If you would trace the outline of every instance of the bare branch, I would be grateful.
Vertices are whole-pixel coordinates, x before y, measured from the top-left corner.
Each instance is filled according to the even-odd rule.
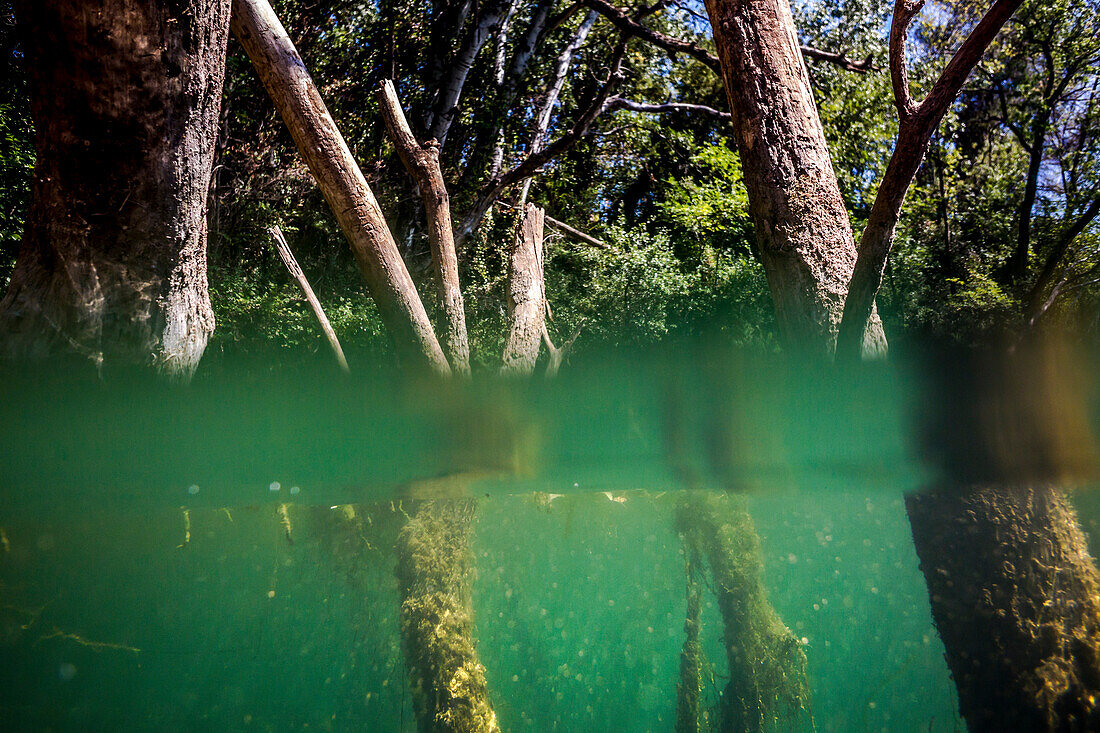
[[[997,0],[971,32],[949,62],[928,95],[918,108],[917,114],[924,118],[934,128],[957,96],[963,84],[972,70],[981,59],[989,45],[1002,27],[1021,4],[1023,0]]]
[[[931,135],[956,97],[964,82],[1000,29],[1023,0],[997,0],[974,28],[948,63],[926,98],[914,109],[909,94],[904,62],[904,33],[923,0],[896,0],[890,43],[890,60],[896,103],[899,113],[899,135],[860,241],[856,263],[849,286],[837,342],[837,359],[857,360],[861,353],[864,333],[872,312],[906,193],[927,151]]]
[[[717,57],[697,44],[663,34],[648,28],[640,23],[638,17],[632,17],[628,13],[605,0],[580,0],[586,5],[602,15],[623,32],[636,36],[673,54],[683,54],[694,58],[710,68],[717,74],[721,76],[721,68]],[[834,64],[849,71],[864,73],[875,69],[871,55],[862,61],[852,61],[843,54],[824,51],[806,46],[800,46],[802,54],[807,58]],[[653,8],[643,9],[642,17],[663,7],[662,2]]]
[[[671,102],[658,104],[638,102],[620,97],[612,97],[605,103],[605,111],[613,111],[621,109],[644,113],[660,113],[681,111],[705,114],[724,121],[728,121],[732,118],[730,113],[721,111],[708,106],[698,104]]]
[[[900,120],[905,121],[912,117],[917,108],[910,97],[907,64],[905,56],[906,39],[911,21],[924,5],[925,0],[895,0],[888,50],[889,64],[895,104]]]
[[[696,44],[659,33],[644,26],[621,9],[604,0],[582,0],[585,4],[605,17],[622,32],[645,40],[673,54],[681,53],[693,57],[708,67],[721,76],[721,68],[717,57]]]
[[[469,212],[456,236],[456,245],[461,246],[477,227],[500,194],[509,187],[533,175],[542,167],[583,138],[602,111],[608,98],[621,79],[621,68],[629,37],[623,37],[615,50],[608,79],[592,103],[581,115],[570,129],[544,148],[528,155],[517,165],[489,183],[484,192]]]
[[[822,61],[836,65],[845,70],[860,73],[865,73],[879,70],[874,64],[873,55],[869,55],[860,61],[851,60],[843,53],[834,53],[803,45],[799,47],[804,57],[818,61]]]
[[[609,250],[613,248],[607,243],[560,221],[546,215],[545,222],[578,240],[592,246]]]
[[[304,295],[320,326],[333,352],[339,366],[343,372],[349,373],[349,367],[338,339],[320,303],[291,250],[283,234],[277,225],[267,229],[275,241],[277,251],[288,271]]]

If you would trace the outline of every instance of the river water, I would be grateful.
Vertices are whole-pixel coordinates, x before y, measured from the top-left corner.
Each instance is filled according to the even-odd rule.
[[[433,386],[380,370],[346,379],[321,366],[275,371],[236,365],[182,387],[113,374],[84,382],[54,373],[21,373],[4,380],[0,450],[0,728],[7,730],[417,730],[407,660],[402,650],[394,547],[401,528],[426,502],[477,501],[469,542],[473,633],[494,710],[505,731],[673,731],[686,617],[686,544],[674,518],[684,489],[728,495],[746,506],[757,535],[767,598],[805,655],[808,694],[796,711],[768,718],[768,729],[834,731],[952,731],[965,729],[911,538],[903,495],[967,472],[966,480],[1058,480],[1070,487],[1086,531],[1096,528],[1096,384],[1087,359],[1045,356],[1008,378],[972,362],[946,367],[916,358],[842,373],[829,366],[685,345],[576,363],[555,382]],[[728,676],[723,620],[712,580],[701,574],[701,706],[713,722]],[[1019,395],[1020,384],[1047,385],[1039,402]]]

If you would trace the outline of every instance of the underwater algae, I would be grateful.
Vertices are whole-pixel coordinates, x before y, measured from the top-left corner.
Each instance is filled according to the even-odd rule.
[[[689,556],[688,571],[698,572],[700,558],[706,558],[724,628],[724,640],[729,680],[722,693],[718,715],[720,732],[763,731],[783,720],[793,722],[807,707],[809,692],[806,676],[807,660],[799,640],[784,624],[767,598],[760,545],[744,496],[692,490],[683,492],[676,505],[676,527],[683,537]],[[698,644],[691,636],[698,634],[698,612],[692,613],[692,592],[689,584],[688,617],[685,625],[688,635],[681,661],[681,679],[678,691],[677,730],[706,730],[690,727],[689,715],[701,716],[698,700],[699,678]],[[699,604],[696,590],[694,603]]]
[[[400,625],[419,730],[423,733],[499,733],[500,725],[489,701],[485,670],[478,658],[473,636],[473,610],[470,578],[473,562],[469,541],[477,503],[471,499],[425,501],[400,532],[397,543],[397,576],[401,594]]]

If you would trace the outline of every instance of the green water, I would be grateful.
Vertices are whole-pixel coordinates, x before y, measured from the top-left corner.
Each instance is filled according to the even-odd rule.
[[[761,542],[768,597],[807,655],[810,699],[797,719],[775,722],[774,730],[860,731],[964,730],[909,532],[902,497],[948,471],[920,427],[944,408],[913,371],[884,365],[841,376],[819,365],[795,368],[770,360],[714,359],[688,351],[577,366],[556,384],[499,385],[491,382],[446,389],[398,382],[381,373],[344,382],[329,372],[237,375],[175,387],[125,380],[79,384],[27,373],[5,381],[0,448],[0,728],[7,730],[416,730],[399,630],[394,541],[408,515],[425,496],[475,496],[473,603],[477,649],[501,726],[508,731],[672,731],[686,606],[683,545],[672,524],[678,489],[743,490]],[[726,676],[721,617],[708,591],[703,601],[704,705],[715,706]],[[1092,437],[1073,434],[1071,455],[1092,456]],[[1087,484],[1093,464],[1084,459],[1063,467]],[[1096,427],[1096,403],[1074,392],[1089,426]],[[1092,494],[1084,494],[1082,524],[1093,527]],[[974,435],[964,449],[981,453]]]

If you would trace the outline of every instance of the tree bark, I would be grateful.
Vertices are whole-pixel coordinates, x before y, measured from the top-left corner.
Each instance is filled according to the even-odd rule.
[[[854,238],[829,155],[787,0],[706,0],[728,96],[760,253],[775,304],[780,329],[789,347],[813,348],[832,353],[856,256]],[[876,318],[865,331],[865,349],[874,355],[885,351],[885,337]]]
[[[290,39],[266,0],[233,0],[232,29],[250,58],[349,241],[354,255],[389,332],[402,356],[412,364],[445,375],[451,372],[416,289],[376,200]]]
[[[1053,490],[1036,489],[1021,496],[1009,491],[916,495],[908,499],[911,527],[931,596],[935,619],[958,685],[963,713],[974,730],[1095,730],[1095,694],[1100,675],[1097,650],[1100,609],[1096,571],[1086,553],[1074,513]],[[827,347],[835,339],[838,310],[847,293],[845,274],[853,272],[850,233],[800,59],[786,0],[707,0],[731,107],[750,203],[769,280],[785,333]],[[862,282],[856,316],[870,315],[902,198],[923,151],[921,135],[903,133],[876,203],[859,254],[864,280],[853,277],[852,289]],[[896,99],[903,122],[931,132],[983,50],[1020,0],[998,0],[958,51],[919,108],[912,105],[898,51],[902,35],[890,45]],[[865,330],[845,309],[844,322],[855,355]],[[898,0],[898,7],[914,13],[920,2]]]
[[[164,373],[188,377],[198,364],[214,326],[206,275],[206,206],[221,99],[229,18],[229,0],[201,0],[193,4],[106,0],[93,6],[70,0],[43,2],[24,0],[16,5],[24,40],[37,154],[24,238],[8,292],[0,304],[0,353],[8,357],[39,357],[76,352],[98,364],[115,359],[153,364]]]
[[[507,303],[510,320],[510,328],[503,356],[502,374],[516,376],[528,376],[533,373],[538,356],[545,324],[546,306],[543,273],[543,253],[544,211],[532,204],[527,204],[523,211],[523,216],[518,226],[510,256],[509,282]]]
[[[291,276],[302,292],[315,316],[333,352],[339,366],[343,372],[348,373],[350,370],[341,346],[328,318],[305,275],[293,254],[280,228],[276,226],[269,229],[276,245],[276,249]]]
[[[439,163],[440,145],[433,140],[422,145],[417,142],[405,117],[391,80],[383,80],[380,90],[380,107],[387,129],[404,165],[415,180],[425,206],[429,227],[429,239],[435,270],[441,310],[445,318],[444,345],[452,369],[458,374],[470,376],[469,347],[463,297],[460,286],[450,209],[450,200]]]
[[[490,702],[484,668],[479,660],[473,635],[473,612],[470,580],[473,570],[473,559],[469,544],[476,503],[473,499],[426,501],[400,533],[396,547],[397,563],[396,572],[402,599],[400,625],[413,693],[413,705],[420,733],[500,733],[500,727]]]
[[[1100,579],[1072,509],[1061,492],[1045,487],[1020,489],[947,489],[909,495],[906,501],[916,547],[929,589],[933,614],[959,694],[960,711],[972,732],[1100,730],[1100,605]]]

